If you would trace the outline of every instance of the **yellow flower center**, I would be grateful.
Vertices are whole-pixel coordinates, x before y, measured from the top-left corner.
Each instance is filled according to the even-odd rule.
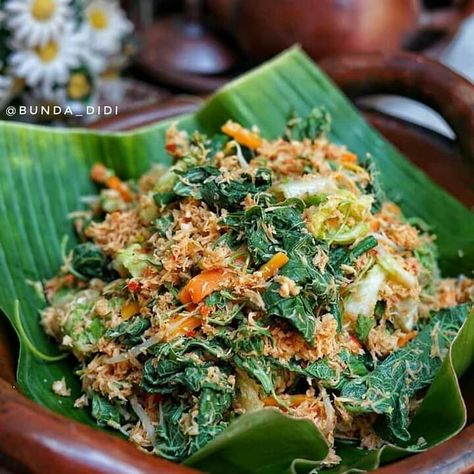
[[[98,8],[94,8],[90,10],[88,15],[91,26],[95,29],[99,30],[106,29],[108,25],[108,19],[107,15],[105,11]]]
[[[56,11],[57,5],[55,0],[35,0],[32,5],[31,9],[31,13],[33,17],[39,21],[46,21],[50,19]]]
[[[34,49],[37,55],[43,63],[47,63],[52,61],[58,56],[59,50],[59,44],[53,41],[51,41],[42,46],[38,46]]]
[[[67,89],[68,96],[74,100],[79,100],[85,97],[89,94],[91,90],[91,86],[86,76],[82,73],[73,73],[70,78]]]

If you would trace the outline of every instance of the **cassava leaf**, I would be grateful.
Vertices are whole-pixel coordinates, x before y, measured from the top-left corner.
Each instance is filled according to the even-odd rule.
[[[130,133],[107,133],[73,130],[63,130],[0,122],[0,275],[0,308],[13,323],[14,300],[20,300],[21,319],[27,336],[42,353],[57,355],[57,348],[46,336],[39,325],[38,311],[45,303],[28,282],[46,279],[54,275],[61,264],[61,241],[65,233],[73,245],[77,243],[67,215],[79,207],[81,196],[94,193],[95,189],[89,180],[89,169],[94,162],[102,162],[124,178],[137,178],[156,161],[169,166],[171,160],[164,151],[164,133],[169,123],[162,123]],[[230,118],[247,126],[258,125],[264,137],[276,137],[283,133],[289,115],[292,111],[306,117],[315,106],[324,106],[332,118],[331,139],[344,144],[363,159],[370,152],[382,186],[389,198],[398,202],[406,215],[423,218],[436,234],[441,266],[446,275],[470,273],[474,267],[474,219],[471,212],[427,178],[367,124],[325,75],[300,51],[294,49],[227,86],[217,94],[195,115],[179,118],[179,127],[189,130],[198,130],[211,136]],[[291,419],[273,410],[262,410],[239,418],[188,462],[209,472],[282,473],[293,463],[293,472],[308,472],[328,451],[323,439],[311,422]],[[466,414],[456,378],[474,361],[474,318],[470,317],[462,328],[410,427],[411,438],[423,437],[430,447],[456,434],[465,423]],[[37,358],[21,343],[17,377],[19,385],[25,394],[37,402],[61,414],[95,426],[95,421],[86,411],[73,408],[74,398],[81,394],[72,359],[50,363]],[[343,472],[352,467],[371,469],[416,450],[390,446],[368,453],[347,445],[341,450],[342,464],[333,472]],[[63,377],[72,391],[72,396],[60,398],[51,391],[52,382]]]
[[[114,339],[118,338],[120,342],[128,346],[133,346],[139,344],[141,340],[140,337],[145,330],[149,328],[151,324],[149,319],[137,316],[129,321],[124,322],[112,329],[108,329],[103,336],[108,339]]]
[[[367,377],[355,380],[344,385],[340,394],[350,409],[359,412],[373,412],[387,416],[389,430],[396,440],[407,442],[410,438],[408,428],[409,402],[416,392],[428,386],[433,380],[442,362],[442,358],[467,317],[468,313],[467,305],[443,310],[436,314],[413,341],[401,349],[393,353],[377,366]]]

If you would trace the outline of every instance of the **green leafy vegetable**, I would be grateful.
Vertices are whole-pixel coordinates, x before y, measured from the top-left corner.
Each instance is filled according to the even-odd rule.
[[[92,394],[92,416],[96,419],[98,424],[102,426],[109,426],[113,428],[120,428],[121,417],[119,409],[112,403],[103,397],[99,395],[94,391]]]
[[[137,316],[130,320],[120,324],[116,327],[112,329],[109,329],[105,332],[104,337],[110,339],[114,339],[118,338],[120,342],[127,346],[133,346],[139,344],[141,341],[141,336],[145,330],[147,330],[151,325],[149,319]]]
[[[374,325],[374,318],[362,315],[358,315],[356,322],[356,326],[355,329],[357,338],[362,342],[366,342],[370,331]]]
[[[82,279],[99,278],[106,281],[110,281],[117,278],[117,273],[112,269],[110,260],[98,246],[89,242],[75,246],[72,253],[71,267],[70,270],[76,277]]]
[[[174,193],[179,196],[192,196],[198,199],[202,199],[210,208],[224,208],[230,210],[238,210],[247,195],[254,196],[255,194],[265,192],[271,185],[271,176],[267,169],[258,169],[254,181],[251,176],[244,174],[240,180],[233,180],[229,181],[219,180],[220,173],[218,169],[210,166],[203,166],[190,169],[179,176],[179,180],[174,187]]]
[[[181,460],[194,453],[227,427],[230,407],[235,396],[233,383],[229,377],[232,371],[226,363],[206,360],[200,357],[203,352],[215,357],[223,356],[221,348],[189,341],[178,341],[178,343],[167,343],[159,345],[154,349],[159,357],[147,359],[143,372],[142,388],[148,392],[162,394],[172,394],[180,399],[179,404],[167,402],[163,405],[161,413],[163,423],[158,430],[158,451],[169,459]],[[183,416],[187,416],[189,423],[196,423],[197,436],[191,436],[182,422]],[[189,398],[188,391],[198,398],[199,412],[195,421],[191,412],[196,408]]]
[[[280,296],[279,291],[280,285],[273,282],[263,295],[263,298],[268,314],[275,315],[288,320],[303,336],[309,343],[313,342],[316,323],[316,318],[313,310],[316,305],[316,301],[311,294],[300,294],[296,296],[284,298]]]
[[[301,141],[305,139],[311,139],[313,140],[330,131],[331,127],[331,116],[323,106],[312,110],[310,114],[303,118],[295,113],[294,114],[287,124],[286,137],[290,139]]]
[[[373,412],[387,416],[390,432],[397,439],[407,441],[411,438],[408,429],[409,401],[415,393],[431,384],[453,339],[468,316],[468,307],[464,305],[459,307],[443,310],[436,314],[413,341],[403,348],[389,356],[365,379],[357,379],[348,383],[343,388],[341,394],[350,408],[357,411]]]
[[[119,267],[123,267],[130,273],[132,277],[140,277],[143,273],[149,262],[148,259],[149,258],[142,250],[140,244],[135,243],[124,249],[119,251],[115,260],[115,262]]]
[[[155,227],[159,233],[162,237],[165,237],[168,230],[172,225],[173,223],[173,217],[170,213],[170,215],[160,217],[155,220]]]

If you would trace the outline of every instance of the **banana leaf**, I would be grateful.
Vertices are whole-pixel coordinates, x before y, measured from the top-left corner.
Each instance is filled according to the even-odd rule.
[[[46,305],[33,283],[52,277],[61,265],[64,246],[73,245],[75,240],[68,214],[80,207],[80,197],[94,192],[88,173],[93,162],[103,162],[124,178],[138,177],[154,162],[169,163],[169,158],[164,151],[164,133],[170,122],[161,123],[129,133],[106,133],[76,130],[66,130],[0,122],[0,304],[0,308],[16,329],[20,342],[17,378],[20,389],[34,401],[67,417],[95,426],[94,422],[86,411],[73,408],[74,398],[80,394],[80,384],[74,374],[75,364],[71,359],[47,362],[36,357],[28,341],[45,354],[56,355],[58,351],[39,326],[39,310]],[[223,88],[196,113],[178,118],[180,128],[212,134],[229,118],[248,126],[256,124],[268,138],[279,136],[291,111],[305,116],[315,106],[325,105],[333,120],[331,139],[346,145],[360,156],[372,155],[387,195],[401,206],[406,215],[420,217],[430,225],[437,237],[441,267],[445,275],[469,274],[474,267],[474,217],[471,212],[435,184],[368,125],[343,95],[303,52],[295,47]],[[244,415],[186,463],[210,472],[243,473],[306,473],[317,467],[329,450],[315,426],[304,420],[294,420],[272,409]],[[411,427],[412,439],[425,438],[427,448],[446,440],[461,430],[466,421],[466,411],[457,380],[474,360],[474,318],[470,316],[453,344]],[[341,473],[356,469],[372,469],[417,450],[389,445],[377,451],[364,451],[349,445],[340,445],[342,464],[331,471]],[[52,382],[63,377],[72,391],[72,398],[57,397],[51,390]],[[15,314],[15,300],[20,301],[20,312]]]

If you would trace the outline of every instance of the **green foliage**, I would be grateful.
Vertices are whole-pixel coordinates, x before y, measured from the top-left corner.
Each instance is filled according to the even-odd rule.
[[[377,366],[368,377],[354,380],[344,385],[341,394],[343,398],[350,399],[347,406],[352,410],[360,412],[373,412],[385,415],[388,421],[388,427],[391,433],[397,440],[408,441],[410,437],[408,430],[409,401],[415,393],[431,384],[453,339],[467,317],[468,309],[466,305],[439,311],[420,332],[416,338],[403,348],[393,353]]]
[[[172,225],[174,220],[172,214],[170,214],[158,218],[155,220],[154,225],[161,237],[165,237],[167,232]]]
[[[119,409],[113,403],[101,396],[96,392],[92,392],[91,399],[92,410],[91,411],[92,416],[96,419],[98,424],[102,426],[109,426],[113,428],[119,428],[121,421],[121,417]]]
[[[306,117],[301,117],[294,112],[292,118],[288,121],[285,136],[290,140],[294,140],[301,141],[305,139],[309,139],[314,140],[329,132],[331,128],[331,116],[324,107],[314,108]]]
[[[217,168],[210,166],[197,166],[178,174],[178,180],[174,186],[173,191],[177,196],[185,197],[189,197],[191,196],[197,199],[202,199],[201,190],[203,183],[211,177],[216,177],[220,174]]]
[[[103,336],[108,339],[118,339],[120,343],[130,347],[137,345],[141,342],[141,336],[151,325],[150,320],[144,317],[136,316],[130,320],[122,323],[112,329],[108,329]]]
[[[168,205],[177,200],[177,195],[172,191],[160,191],[162,192],[157,192],[153,194],[153,197],[154,201],[159,207]]]
[[[72,257],[70,270],[78,279],[87,280],[93,278],[98,278],[106,281],[110,281],[118,277],[117,273],[111,268],[110,260],[104,252],[96,245],[90,242],[75,245],[72,253]]]
[[[374,321],[372,317],[361,315],[360,314],[357,318],[355,327],[356,335],[359,340],[364,343],[366,342],[370,331],[374,325]]]
[[[316,324],[316,318],[313,311],[317,301],[312,294],[308,294],[300,293],[299,295],[284,298],[280,296],[279,291],[280,285],[274,282],[270,286],[262,295],[268,315],[274,315],[288,320],[303,336],[309,343],[313,343]]]
[[[271,185],[271,175],[269,171],[264,168],[257,170],[254,181],[250,175],[243,174],[240,180],[223,181],[219,179],[220,173],[218,169],[210,166],[201,166],[192,168],[180,174],[179,180],[175,185],[173,190],[176,195],[184,197],[188,196],[192,196],[197,199],[201,199],[211,208],[222,208],[232,211],[240,209],[243,201],[247,195],[254,196],[267,190]]]
[[[237,212],[229,215],[223,220],[223,224],[233,230],[238,236],[238,240],[246,245],[257,267],[268,261],[275,253],[282,251],[295,250],[310,243],[313,239],[306,230],[305,224],[301,216],[301,201],[296,199],[297,203],[291,202],[271,207],[255,206],[244,212]],[[271,240],[264,228],[271,227],[274,231]]]
[[[329,263],[334,274],[340,274],[340,269],[341,265],[350,265],[361,256],[373,248],[375,248],[378,244],[377,240],[372,236],[367,236],[358,243],[352,248],[340,246],[335,249],[330,253],[330,259]]]
[[[263,168],[257,170],[254,182],[249,175],[243,175],[241,180],[234,180],[227,182],[216,182],[216,180],[210,180],[203,184],[201,191],[202,200],[211,208],[217,207],[233,211],[241,208],[243,202],[247,195],[254,196],[257,194],[265,192],[271,185],[271,174],[269,170]]]
[[[218,359],[225,356],[221,347],[210,342],[193,342],[189,340],[160,344],[155,347],[157,357],[148,359],[144,365],[142,387],[146,392],[167,395],[173,397],[162,405],[160,414],[164,423],[157,429],[158,438],[157,447],[160,453],[172,460],[182,460],[201,448],[226,427],[231,404],[235,396],[233,383],[229,377],[232,372],[231,367]],[[198,432],[196,436],[190,436],[183,427],[182,420],[185,415],[189,417],[189,421],[197,424]],[[198,400],[199,412],[195,420],[192,413],[196,408],[188,393],[193,394]],[[206,352],[206,358],[202,357]]]

